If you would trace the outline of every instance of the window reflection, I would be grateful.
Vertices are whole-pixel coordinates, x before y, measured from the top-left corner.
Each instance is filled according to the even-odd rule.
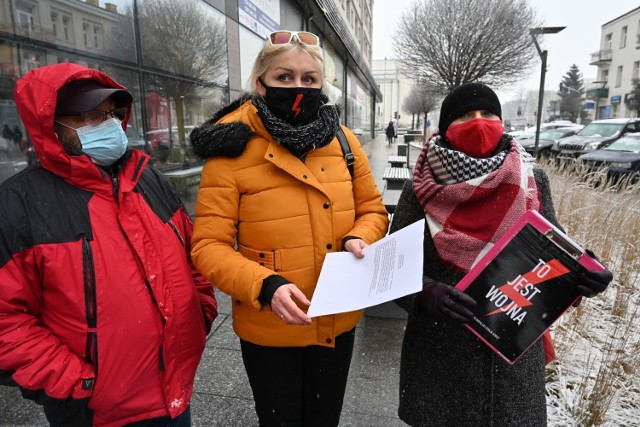
[[[190,131],[211,116],[212,112],[229,100],[225,16],[201,0],[43,0],[12,0],[13,9],[7,7],[0,17],[0,128],[20,129],[21,139],[17,144],[10,138],[0,138],[0,183],[33,162],[33,153],[29,151],[30,138],[18,116],[13,97],[15,82],[33,68],[55,63],[72,62],[105,72],[127,87],[133,95],[134,103],[127,133],[130,146],[150,153],[153,164],[169,174],[175,170],[202,163],[193,154],[189,141]],[[188,185],[177,185],[186,193],[195,193],[198,184],[190,181]],[[29,43],[14,44],[13,35],[24,37]]]
[[[138,21],[140,25],[142,61],[148,67],[159,72],[147,74],[148,89],[144,97],[148,114],[148,135],[154,157],[160,162],[159,167],[170,168],[176,164],[189,164],[195,160],[187,137],[193,126],[204,121],[216,107],[226,100],[226,91],[221,91],[227,80],[226,33],[224,17],[212,8],[197,0],[185,0],[178,2],[171,0],[146,0],[139,3]]]

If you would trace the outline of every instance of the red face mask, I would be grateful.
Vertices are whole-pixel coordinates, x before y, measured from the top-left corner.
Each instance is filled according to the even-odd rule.
[[[475,158],[484,158],[491,154],[496,148],[504,131],[503,123],[499,120],[491,120],[483,118],[478,118],[450,126],[446,132],[446,138],[454,149]]]

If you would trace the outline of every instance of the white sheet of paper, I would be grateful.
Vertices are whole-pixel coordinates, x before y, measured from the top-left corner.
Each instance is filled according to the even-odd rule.
[[[307,314],[311,317],[352,311],[380,304],[422,290],[423,254],[423,238],[425,222],[424,219],[387,236],[364,249],[365,256],[359,259],[349,252],[330,253],[326,256],[312,300]]]

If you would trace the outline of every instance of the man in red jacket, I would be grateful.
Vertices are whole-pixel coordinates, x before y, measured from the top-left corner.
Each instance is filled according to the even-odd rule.
[[[39,161],[0,185],[0,384],[19,386],[23,396],[43,405],[48,421],[55,426],[119,426],[145,421],[145,426],[190,426],[189,404],[195,375],[217,308],[213,288],[193,267],[189,258],[192,224],[171,182],[150,166],[147,154],[127,148],[126,128],[132,100],[131,94],[106,74],[67,62],[29,71],[16,85],[14,99]]]

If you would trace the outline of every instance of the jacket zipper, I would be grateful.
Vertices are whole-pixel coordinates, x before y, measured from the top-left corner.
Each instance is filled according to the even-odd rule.
[[[97,330],[97,306],[96,287],[95,274],[92,251],[88,238],[83,235],[83,269],[84,285],[85,307],[85,315],[88,329],[85,349],[86,361],[94,366],[96,378],[98,373],[98,353]]]
[[[169,220],[168,223],[173,230],[175,234],[176,234],[182,245],[183,246],[185,246],[185,241],[184,239],[177,228],[172,221],[173,220]]]
[[[158,308],[158,303],[153,292],[151,285],[146,276],[146,272],[142,262],[133,247],[132,248],[133,253],[138,263],[144,277],[145,286],[150,296],[151,301],[154,306]],[[159,368],[161,372],[164,372],[166,368],[164,361],[164,351],[163,347],[164,337],[164,318],[160,314],[161,326],[160,325],[162,337],[159,351]],[[119,184],[116,176],[109,175],[113,186],[113,193],[116,203],[118,203]],[[184,247],[184,240],[175,226],[170,220],[169,222],[171,227],[177,235]],[[124,229],[120,227],[122,234],[128,242],[129,240]],[[129,244],[131,246],[130,241]]]
[[[109,175],[110,179],[112,183],[113,189],[113,195],[115,199],[116,203],[118,203],[118,196],[119,186],[117,177],[110,174]]]

